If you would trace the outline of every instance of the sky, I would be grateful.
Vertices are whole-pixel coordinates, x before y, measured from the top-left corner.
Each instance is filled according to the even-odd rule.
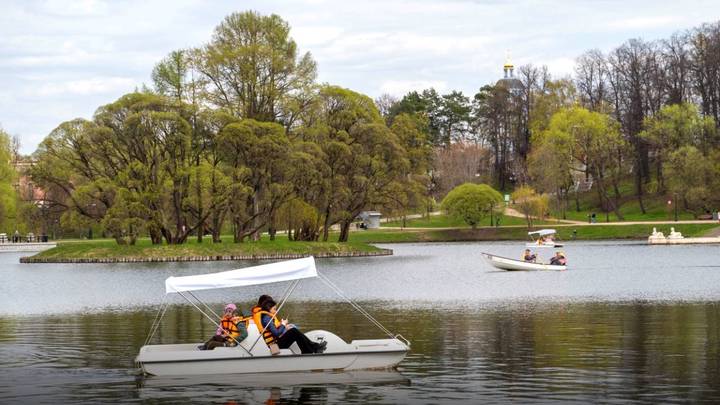
[[[631,38],[659,39],[703,23],[720,21],[720,8],[715,0],[575,0],[367,0],[359,1],[291,0],[279,1],[179,0],[165,1],[143,0],[0,0],[0,127],[21,140],[21,152],[28,155],[59,123],[79,117],[91,119],[94,110],[145,84],[150,85],[152,67],[172,50],[201,46],[210,40],[214,28],[230,13],[248,10],[278,14],[292,26],[291,34],[302,52],[310,51],[318,65],[318,81],[346,87],[375,98],[385,92],[399,97],[409,91],[435,87],[440,93],[458,89],[471,96],[481,87],[502,77],[502,66],[508,51],[515,66],[526,64],[547,65],[555,78],[572,74],[575,57],[592,48],[608,51]]]

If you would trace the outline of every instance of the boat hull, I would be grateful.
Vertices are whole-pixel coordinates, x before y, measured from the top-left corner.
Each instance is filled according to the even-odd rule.
[[[552,270],[559,271],[566,270],[567,266],[561,265],[554,265],[521,261],[498,256],[486,253],[482,253],[483,257],[494,267],[502,270],[511,271],[533,271]]]
[[[257,342],[249,336],[238,347],[222,347],[211,350],[198,350],[197,344],[151,345],[142,347],[135,361],[145,374],[160,376],[265,373],[338,370],[386,369],[394,367],[404,359],[409,349],[408,345],[397,339],[356,340],[348,344],[332,333],[325,331],[311,331],[306,334],[312,341],[327,341],[327,348],[324,353],[312,354],[301,354],[295,344],[289,349],[283,349],[279,355],[273,356],[262,340]],[[251,328],[251,336],[258,333],[256,328]]]

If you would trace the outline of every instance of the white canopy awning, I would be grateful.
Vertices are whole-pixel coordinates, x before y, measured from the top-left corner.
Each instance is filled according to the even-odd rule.
[[[178,277],[168,277],[165,282],[167,293],[236,287],[265,284],[314,277],[318,276],[313,256],[305,258],[285,261],[216,273]]]
[[[528,232],[528,236],[529,235],[545,236],[557,233],[555,229],[542,229],[537,231]]]

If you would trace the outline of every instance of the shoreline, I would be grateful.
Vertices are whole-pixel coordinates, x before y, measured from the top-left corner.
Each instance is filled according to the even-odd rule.
[[[232,261],[255,260],[273,260],[282,259],[284,260],[295,259],[312,256],[316,258],[337,258],[393,256],[393,249],[384,249],[378,248],[378,251],[366,252],[361,251],[349,252],[324,252],[312,254],[296,253],[261,254],[239,255],[218,255],[196,256],[177,256],[155,257],[121,257],[99,258],[73,258],[39,257],[29,256],[20,258],[20,263],[30,264],[39,263],[64,263],[68,264],[109,263],[139,263],[162,262],[183,262],[206,261]]]

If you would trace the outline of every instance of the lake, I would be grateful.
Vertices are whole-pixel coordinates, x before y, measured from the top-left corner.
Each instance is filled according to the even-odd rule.
[[[576,242],[565,247],[571,269],[564,272],[500,272],[488,266],[478,254],[482,251],[518,258],[524,248],[519,243],[384,244],[396,252],[391,257],[318,260],[318,269],[389,328],[412,341],[412,350],[396,371],[244,376],[162,378],[138,376],[132,360],[145,340],[156,311],[165,298],[172,304],[153,343],[199,342],[213,334],[214,326],[176,296],[164,297],[164,281],[167,277],[225,270],[257,264],[248,262],[120,264],[17,264],[19,254],[0,254],[0,359],[0,402],[48,403],[97,402],[160,403],[197,402],[246,403],[427,403],[472,402],[501,403],[604,402],[627,403],[720,402],[720,266],[713,262],[719,247],[710,245],[658,246],[616,242]],[[328,329],[347,340],[385,336],[318,280],[304,280],[282,312],[304,330]],[[288,285],[283,283],[261,287],[198,293],[219,312],[223,303],[233,301],[246,308],[264,292],[279,297]]]

